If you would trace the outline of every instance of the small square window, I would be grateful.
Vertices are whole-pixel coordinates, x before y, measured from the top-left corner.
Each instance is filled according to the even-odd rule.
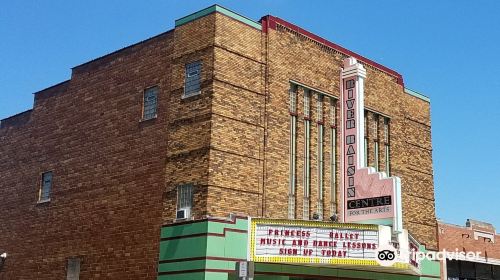
[[[45,202],[50,201],[50,196],[52,185],[53,172],[46,172],[42,174],[42,179],[39,194],[39,202]]]
[[[158,91],[158,87],[151,87],[153,88],[149,88],[144,91],[143,102],[143,117],[142,115],[143,120],[147,120],[152,119],[157,117],[157,103]]]
[[[183,98],[187,98],[188,97],[197,95],[201,93],[201,87],[200,83],[201,77],[202,65],[201,61],[197,61],[192,63],[186,64],[185,69],[185,78],[184,91]]]

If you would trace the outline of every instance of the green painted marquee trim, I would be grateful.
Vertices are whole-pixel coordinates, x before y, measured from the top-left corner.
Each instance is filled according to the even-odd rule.
[[[236,262],[234,261],[222,260],[204,259],[202,260],[195,260],[178,262],[162,263],[159,264],[158,271],[159,273],[168,272],[178,272],[180,273],[184,271],[197,270],[201,269],[230,270],[236,270]]]
[[[160,263],[158,267],[158,271],[159,273],[166,272],[177,272],[182,273],[180,272],[198,269],[205,269],[206,265],[206,260],[194,260],[192,261],[175,262],[169,263]]]
[[[205,273],[205,279],[203,280],[222,280],[229,279],[228,274],[226,273],[218,272],[208,271],[206,272]]]
[[[214,234],[224,234],[224,229],[232,229],[246,231],[248,230],[248,220],[239,217],[235,217],[233,221],[212,219],[208,220],[203,220],[187,223],[179,223],[178,225],[174,224],[168,225],[161,228],[161,238],[168,238],[186,236],[190,235],[211,233]]]
[[[413,96],[430,103],[430,98],[420,93],[410,89],[406,88],[404,89],[405,93],[406,93]]]
[[[172,261],[192,258],[211,257],[234,259],[246,259],[246,246],[240,246],[240,244],[247,244],[247,233],[228,232],[227,236],[201,236],[177,239],[173,240],[161,241],[160,246],[159,261]],[[180,250],[177,248],[184,248],[184,250]]]
[[[167,227],[162,227],[161,230],[161,238],[167,238],[178,237],[197,234],[207,233],[208,227],[208,221],[204,220],[199,222],[186,224],[174,225]]]
[[[218,5],[212,5],[212,6],[186,16],[176,20],[175,23],[175,27],[180,26],[205,16],[213,13],[218,12],[246,24],[259,30],[261,30],[261,24],[255,21],[236,13],[223,7]]]
[[[174,280],[172,279],[179,280],[206,280],[205,276],[205,272],[188,272],[184,273],[175,274],[167,275],[159,275],[157,278],[157,280]]]
[[[440,277],[441,269],[441,265],[439,261],[432,261],[425,259],[421,261],[420,266],[420,271],[423,276],[436,277]],[[429,250],[426,249],[424,245],[420,245],[419,248],[420,251],[427,253]]]
[[[162,227],[162,238],[168,238],[160,242],[160,253],[158,267],[158,280],[178,279],[183,280],[192,279],[209,280],[222,279],[226,280],[233,279],[237,261],[246,260],[249,234],[247,233],[249,220],[236,217],[232,220],[211,219],[168,225]],[[333,267],[319,267],[296,264],[283,264],[255,263],[256,280],[275,279],[288,279],[288,277],[307,277],[324,276],[356,278],[378,280],[434,280],[439,279],[440,271],[440,266],[439,262],[423,261],[421,265],[421,276],[411,275],[396,271],[387,273],[378,271],[366,271],[361,268]],[[425,251],[425,247],[421,244],[420,249]]]
[[[196,238],[190,238],[173,240],[160,243],[159,258],[160,261],[170,261],[178,259],[199,258],[207,256],[207,237],[198,237]]]
[[[236,263],[235,261],[231,261],[213,260],[208,260],[207,259],[206,264],[207,269],[211,269],[230,270],[235,270],[236,268]]]
[[[162,277],[167,275],[199,270],[234,270],[236,262],[247,258],[246,245],[248,242],[248,219],[241,217],[234,217],[234,220],[214,219],[210,219],[169,225],[162,228],[162,238],[167,238],[160,241],[160,245],[158,273],[166,273]],[[157,278],[160,279],[172,279],[170,278]]]

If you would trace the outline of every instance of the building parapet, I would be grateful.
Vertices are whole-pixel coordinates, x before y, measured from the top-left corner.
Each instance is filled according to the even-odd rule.
[[[13,127],[20,127],[24,125],[29,121],[31,117],[32,109],[30,109],[25,111],[9,117],[0,120],[0,129],[3,129]]]
[[[183,17],[179,19],[175,20],[175,27],[177,27],[205,16],[217,12],[223,14],[257,29],[261,31],[261,23],[258,22],[241,15],[225,8],[219,5],[213,5],[204,9]]]
[[[425,101],[430,103],[430,98],[420,93],[410,89],[406,88],[404,89],[405,93],[406,93],[410,95]]]

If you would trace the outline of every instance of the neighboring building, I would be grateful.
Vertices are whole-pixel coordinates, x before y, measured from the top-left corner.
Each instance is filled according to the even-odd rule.
[[[383,245],[434,251],[438,249],[433,179],[430,111],[430,99],[404,87],[402,75],[274,16],[266,16],[256,22],[219,6],[213,6],[177,20],[173,30],[72,68],[71,79],[36,93],[33,109],[1,121],[0,136],[0,214],[0,253],[7,252],[8,256],[0,272],[0,279],[210,279],[235,279],[236,261],[255,260],[255,279],[439,279],[439,264],[432,262],[416,264],[405,258],[390,267],[382,267],[375,262],[375,249]],[[318,243],[301,245],[298,253],[288,244],[279,250],[282,257],[273,256],[255,238],[271,229],[284,229],[305,243],[311,235],[320,236],[324,230],[332,242],[358,248],[344,249],[332,243],[319,243],[330,249],[322,251],[327,257],[311,257],[320,252]],[[330,219],[357,222],[349,224],[330,223]],[[372,194],[381,183],[379,198]],[[344,127],[344,117],[354,122]],[[366,220],[350,214],[360,212]],[[281,238],[266,238],[279,243]],[[315,252],[304,250],[314,245]],[[383,172],[397,177],[386,178]]]
[[[439,251],[445,250],[451,253],[470,252],[479,253],[471,259],[471,256],[463,258],[455,257],[452,260],[451,256],[443,263],[442,270],[442,278],[454,280],[463,279],[483,279],[487,280],[494,279],[500,279],[500,236],[491,224],[479,221],[468,219],[465,226],[461,226],[438,222],[439,242]]]

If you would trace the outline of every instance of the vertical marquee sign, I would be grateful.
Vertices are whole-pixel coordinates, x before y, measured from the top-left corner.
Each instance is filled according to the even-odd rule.
[[[344,60],[344,67],[342,71],[341,99],[342,113],[342,156],[341,161],[343,166],[342,171],[343,193],[344,210],[343,212],[344,222],[366,223],[391,225],[395,232],[402,232],[402,223],[400,181],[398,177],[386,177],[385,173],[376,172],[374,168],[364,166],[364,80],[366,76],[366,69],[352,57]]]

